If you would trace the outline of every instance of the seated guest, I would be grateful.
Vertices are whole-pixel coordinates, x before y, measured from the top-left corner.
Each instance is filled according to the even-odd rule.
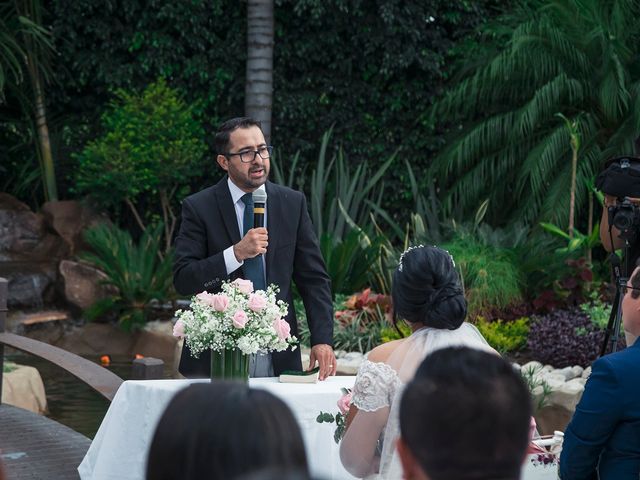
[[[468,346],[493,352],[483,337],[473,325],[464,322],[466,315],[466,303],[453,260],[447,251],[431,246],[411,247],[403,254],[393,277],[392,298],[395,317],[404,319],[409,325],[413,333],[407,338],[386,343],[372,350],[359,369],[352,393],[352,404],[347,417],[347,429],[340,448],[341,462],[351,474],[358,477],[389,479],[401,478],[401,466],[397,457],[395,445],[399,433],[398,418],[398,396],[404,384],[413,378],[415,371],[427,354],[448,346]]]
[[[159,422],[150,448],[147,466],[146,480],[231,480],[261,469],[272,468],[308,475],[308,467],[301,432],[289,408],[279,399],[267,391],[249,388],[245,383],[220,381],[212,383],[199,383],[191,385],[178,393],[169,404]]]
[[[585,386],[584,392],[573,417],[565,432],[563,448],[560,460],[560,475],[563,480],[599,479],[604,480],[639,480],[640,471],[640,342],[636,342],[622,351],[603,356],[592,364],[592,372]],[[622,320],[625,330],[636,337],[640,334],[640,268],[636,268],[627,284],[622,301]]]
[[[256,471],[249,474],[238,477],[234,480],[314,480],[304,472],[279,469],[269,468],[262,470]]]
[[[397,445],[405,479],[426,480],[519,480],[529,438],[530,416],[532,411],[529,391],[521,377],[508,362],[496,355],[464,347],[452,347],[437,351],[426,358],[418,369],[414,379],[405,387],[400,404],[400,423],[401,437]]]

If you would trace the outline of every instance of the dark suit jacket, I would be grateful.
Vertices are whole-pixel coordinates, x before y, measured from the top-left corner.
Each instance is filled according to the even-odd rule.
[[[566,430],[560,462],[560,475],[563,480],[597,479],[596,470],[599,474],[600,480],[638,480],[640,473],[640,341],[636,341],[634,345],[623,350],[603,357],[594,362],[591,375],[585,386],[585,390],[572,419]]]
[[[306,201],[303,193],[268,182],[265,186],[267,194],[267,227],[269,234],[269,243],[265,257],[267,285],[276,284],[281,288],[278,297],[289,304],[289,313],[285,320],[290,324],[292,335],[299,336],[291,287],[293,279],[303,300],[311,334],[311,344],[333,344],[333,314],[330,282],[307,209]],[[226,175],[219,183],[186,198],[182,204],[182,221],[175,245],[174,286],[181,295],[191,295],[206,291],[214,293],[219,291],[222,281],[243,277],[242,266],[228,277],[222,251],[241,240],[241,238]],[[210,368],[210,356],[208,352],[202,354],[199,359],[194,359],[186,345],[182,353],[179,369],[182,374],[188,377],[208,377]],[[285,370],[302,368],[299,348],[294,352],[289,349],[283,352],[273,352],[274,373],[278,375]]]

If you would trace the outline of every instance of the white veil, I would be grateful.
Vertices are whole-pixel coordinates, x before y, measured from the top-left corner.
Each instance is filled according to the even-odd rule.
[[[494,352],[474,325],[463,323],[460,327],[454,330],[439,329],[426,327],[419,329],[406,339],[398,342],[397,346],[384,363],[365,362],[358,375],[354,389],[354,403],[359,410],[346,432],[341,449],[341,458],[347,470],[358,471],[368,479],[402,479],[402,470],[396,451],[396,442],[399,436],[399,405],[404,385],[412,379],[418,367],[427,355],[442,348],[453,346],[464,346]],[[380,452],[380,442],[375,442],[380,437],[382,445]]]

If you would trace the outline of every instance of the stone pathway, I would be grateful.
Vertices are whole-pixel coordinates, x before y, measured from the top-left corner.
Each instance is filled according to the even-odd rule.
[[[77,468],[89,447],[91,440],[63,425],[43,416],[13,406],[2,404],[0,408],[0,457],[4,465],[7,478],[11,480],[34,480],[38,479],[57,480],[79,479]]]

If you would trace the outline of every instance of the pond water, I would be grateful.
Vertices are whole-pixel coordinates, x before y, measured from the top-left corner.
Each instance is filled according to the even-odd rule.
[[[108,400],[84,383],[63,369],[49,362],[34,356],[23,354],[6,354],[4,360],[18,364],[32,366],[38,369],[43,380],[49,410],[46,416],[73,429],[89,438],[93,439],[110,404]],[[132,367],[132,360],[128,358],[112,359],[111,365],[107,368],[125,380],[130,379]],[[171,378],[170,368],[165,364],[165,378]],[[99,364],[99,358],[89,358],[89,359]]]

